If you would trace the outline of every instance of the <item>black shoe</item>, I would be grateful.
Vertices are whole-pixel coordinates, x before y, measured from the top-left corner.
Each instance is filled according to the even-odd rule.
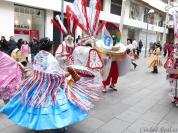
[[[118,90],[114,87],[116,86],[111,85],[110,88],[111,88],[115,91],[116,91]]]
[[[134,68],[135,70],[138,65],[134,63],[133,66],[134,64]]]
[[[151,72],[157,74],[159,72],[157,71],[153,71]]]

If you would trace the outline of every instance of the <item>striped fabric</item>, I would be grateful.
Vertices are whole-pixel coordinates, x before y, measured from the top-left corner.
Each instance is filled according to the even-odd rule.
[[[21,90],[22,99],[21,97],[21,102],[27,104],[36,108],[39,108],[47,106],[56,104],[57,102],[57,95],[62,84],[64,80],[64,78],[54,74],[45,73],[43,72],[35,71],[34,70],[33,75],[30,79],[27,79],[21,86],[22,92]]]

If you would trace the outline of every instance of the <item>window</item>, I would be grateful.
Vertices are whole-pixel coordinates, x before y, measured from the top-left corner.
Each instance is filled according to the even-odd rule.
[[[159,19],[160,17],[158,24],[158,26],[163,27],[164,25],[163,26],[165,18],[163,15],[159,14]]]
[[[36,37],[38,39],[43,38],[45,33],[44,34],[45,20],[45,11],[41,9],[39,9],[27,7],[16,5],[15,6],[15,12],[14,21],[15,19],[14,27],[15,39],[17,40],[21,38],[27,40],[27,41],[31,41],[33,37]]]
[[[119,0],[111,0],[111,12],[112,14],[121,15],[122,4],[122,0],[118,1]]]
[[[147,18],[147,14],[149,11],[148,7],[147,9],[146,7],[144,10],[144,22],[148,22]]]
[[[140,15],[140,8],[138,4],[132,3],[131,4],[130,9],[129,18],[136,20],[141,20]]]

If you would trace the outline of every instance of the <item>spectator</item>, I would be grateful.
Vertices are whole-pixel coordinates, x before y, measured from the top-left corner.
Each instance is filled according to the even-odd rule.
[[[127,45],[132,44],[132,40],[131,39],[127,39]]]
[[[1,36],[0,45],[0,51],[2,51],[6,53],[8,50],[7,41],[5,37],[3,36]]]
[[[15,40],[13,36],[11,36],[9,42],[7,43],[8,49],[8,54],[11,55],[11,53],[15,48],[16,50],[17,46]]]
[[[23,43],[23,39],[19,39],[17,43],[18,50],[19,48],[20,50]]]
[[[31,40],[33,41],[29,43],[29,46],[31,50],[31,54],[32,62],[35,56],[39,51],[39,45],[38,41],[35,37]]]
[[[140,39],[139,43],[139,47],[140,53],[141,53],[143,45],[142,41]]]
[[[25,58],[28,63],[28,60],[29,62],[28,57],[30,54],[30,47],[28,45],[27,41],[25,39],[22,43],[21,50],[22,54]]]

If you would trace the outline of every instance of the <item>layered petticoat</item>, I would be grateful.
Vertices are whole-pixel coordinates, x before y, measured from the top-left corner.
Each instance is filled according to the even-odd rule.
[[[58,74],[42,72],[43,71],[34,70],[32,77],[28,79],[21,85],[21,89],[16,96],[13,97],[7,105],[0,110],[3,113],[8,116],[8,118],[15,122],[17,124],[23,127],[30,129],[37,130],[41,130],[61,128],[80,121],[86,118],[90,109],[94,106],[92,105],[91,100],[97,100],[98,96],[95,91],[98,89],[97,86],[84,82],[75,82],[69,85],[68,83],[68,79],[64,78],[65,77]],[[44,51],[43,57],[46,53],[50,58],[45,59],[56,62],[52,56],[45,52]],[[53,69],[56,67],[51,67],[55,73],[57,69]],[[46,65],[48,65],[48,61],[47,63]]]
[[[12,96],[16,94],[17,90],[17,88],[20,84],[22,75],[21,72],[21,71],[16,61],[11,58],[11,57],[6,54],[2,52],[0,52],[0,99],[8,99],[12,97]]]

